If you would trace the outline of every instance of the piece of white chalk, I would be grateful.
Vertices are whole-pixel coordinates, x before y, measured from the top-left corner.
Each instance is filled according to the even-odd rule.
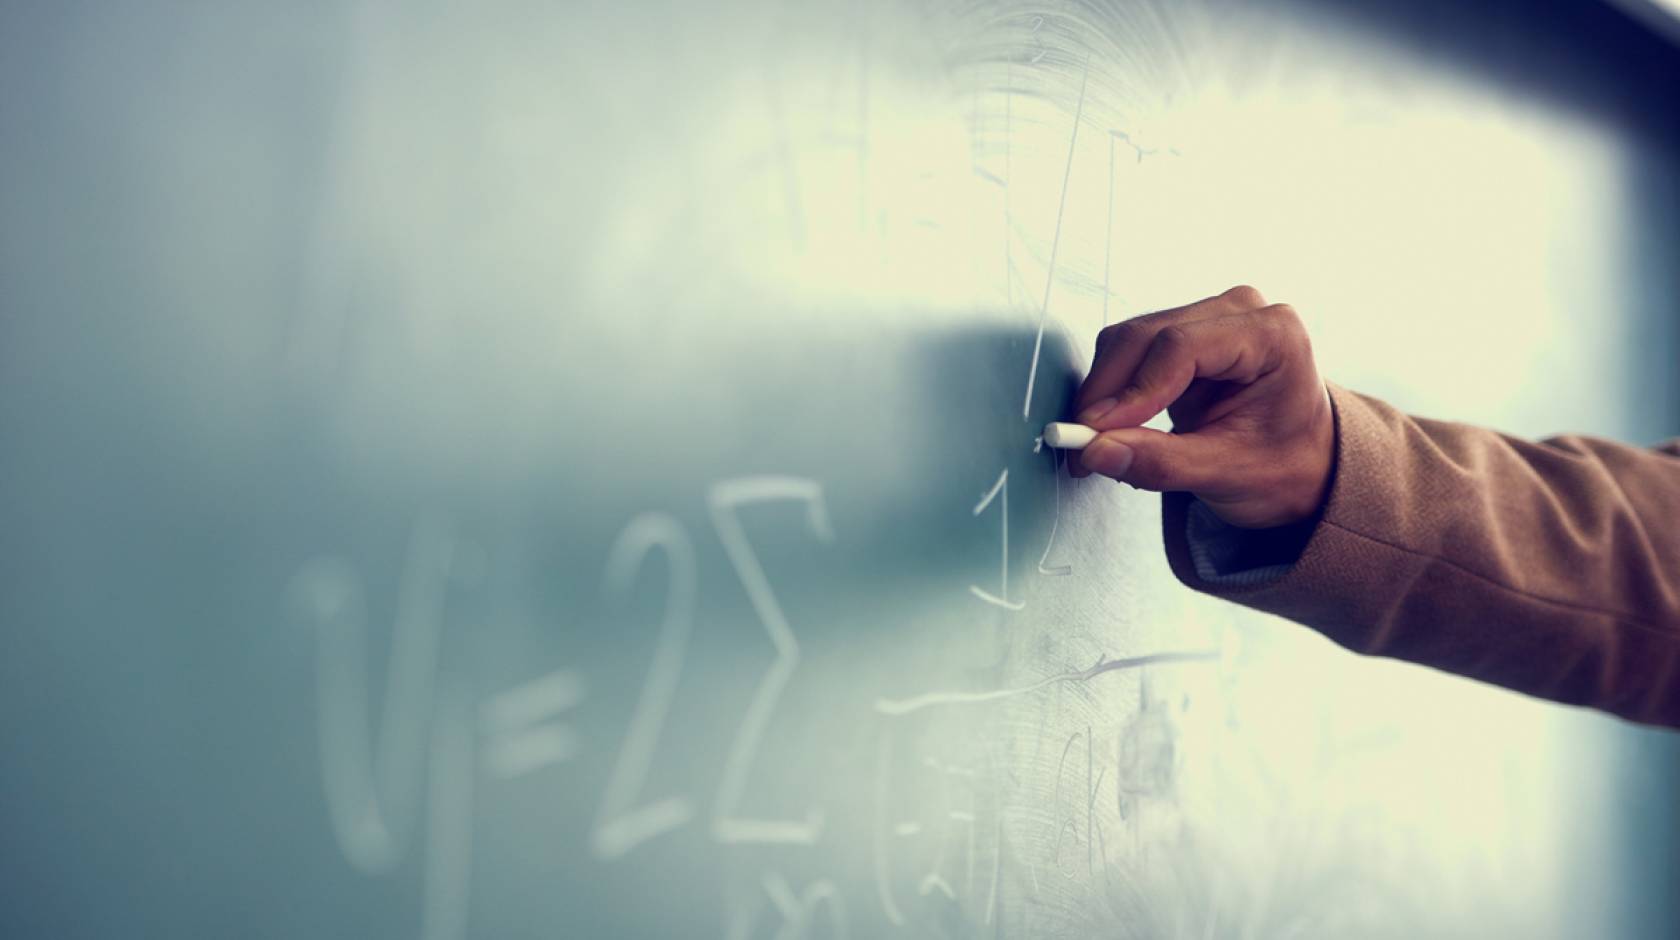
[[[1043,435],[1044,442],[1052,447],[1060,449],[1083,449],[1095,439],[1099,432],[1091,428],[1077,423],[1061,422],[1053,422],[1046,425]]]

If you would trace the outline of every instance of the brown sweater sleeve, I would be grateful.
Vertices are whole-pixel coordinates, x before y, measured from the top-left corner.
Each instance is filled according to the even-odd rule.
[[[1680,439],[1651,450],[1573,435],[1532,442],[1460,424],[1412,418],[1377,400],[1330,385],[1336,421],[1337,456],[1328,502],[1294,563],[1280,577],[1253,584],[1213,584],[1199,576],[1186,541],[1190,493],[1168,493],[1163,500],[1163,526],[1168,559],[1176,576],[1192,588],[1303,623],[1353,651],[1404,659],[1557,701],[1603,709],[1636,721],[1680,727]]]

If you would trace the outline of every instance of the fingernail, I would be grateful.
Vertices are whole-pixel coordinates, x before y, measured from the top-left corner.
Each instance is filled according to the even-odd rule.
[[[1115,478],[1120,478],[1126,473],[1133,461],[1133,450],[1128,446],[1119,442],[1100,437],[1083,451],[1081,458],[1084,465],[1094,471]]]
[[[1102,399],[1090,405],[1079,414],[1078,419],[1081,424],[1091,425],[1100,420],[1105,415],[1114,408],[1117,403],[1117,399],[1111,397]]]

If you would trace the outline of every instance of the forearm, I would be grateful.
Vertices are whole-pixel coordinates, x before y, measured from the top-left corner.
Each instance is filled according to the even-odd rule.
[[[1332,386],[1336,418],[1336,467],[1323,513],[1297,540],[1300,556],[1276,577],[1250,584],[1213,583],[1198,573],[1185,532],[1192,498],[1184,492],[1165,495],[1163,518],[1168,555],[1177,576],[1194,588],[1304,623],[1352,650],[1414,661],[1551,699],[1605,709],[1635,720],[1680,726],[1680,526],[1680,456],[1597,441],[1565,437],[1539,445],[1471,427],[1412,419],[1382,403]]]

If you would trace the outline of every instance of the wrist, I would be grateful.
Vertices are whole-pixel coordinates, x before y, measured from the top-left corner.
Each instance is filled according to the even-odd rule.
[[[1320,518],[1329,498],[1335,462],[1336,440],[1334,408],[1327,389],[1320,380],[1315,412],[1304,441],[1295,452],[1300,471],[1297,481],[1289,490],[1293,494],[1280,525],[1290,525]]]

